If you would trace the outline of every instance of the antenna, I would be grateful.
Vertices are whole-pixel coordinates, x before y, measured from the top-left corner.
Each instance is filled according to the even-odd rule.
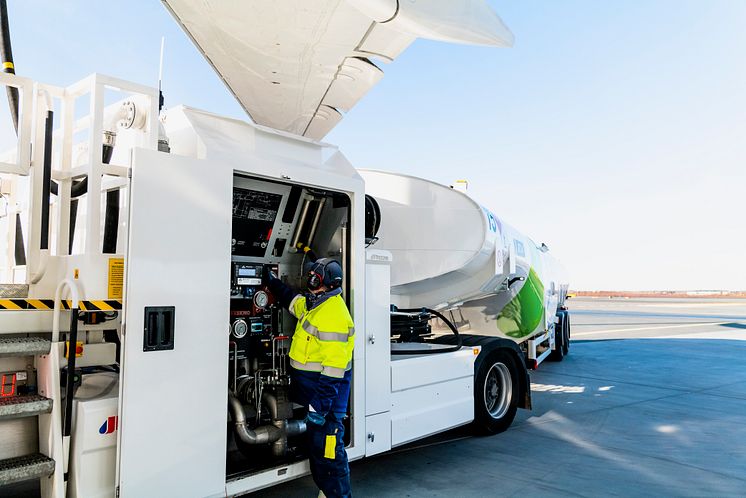
[[[161,37],[160,57],[159,68],[158,81],[159,101],[159,105],[158,110],[160,114],[161,109],[162,110],[164,102],[164,98],[162,90],[163,65],[164,52],[165,42],[165,36]]]

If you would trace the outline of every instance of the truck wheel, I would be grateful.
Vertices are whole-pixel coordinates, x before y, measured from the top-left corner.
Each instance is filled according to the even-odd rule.
[[[565,334],[567,317],[563,311],[557,314],[559,318],[559,322],[555,324],[555,349],[549,354],[548,359],[557,362],[561,361],[566,353],[565,338]]]
[[[511,424],[516,414],[519,394],[518,369],[511,354],[503,350],[498,349],[489,353],[479,368],[476,374],[474,391],[475,411],[474,429],[477,434],[484,435],[496,434],[505,431]]]

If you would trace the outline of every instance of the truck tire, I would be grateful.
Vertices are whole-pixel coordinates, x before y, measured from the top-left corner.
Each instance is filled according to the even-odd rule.
[[[555,325],[555,349],[548,355],[548,360],[557,362],[562,361],[566,353],[565,335],[567,318],[564,312],[561,311],[557,313],[559,320]]]
[[[475,412],[475,419],[473,425],[475,432],[480,435],[491,435],[505,431],[511,424],[516,414],[520,388],[518,379],[519,373],[512,354],[504,350],[498,349],[489,353],[476,372],[474,390]]]

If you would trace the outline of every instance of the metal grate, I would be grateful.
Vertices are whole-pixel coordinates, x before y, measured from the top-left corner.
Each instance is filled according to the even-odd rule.
[[[0,486],[23,481],[49,476],[54,473],[55,466],[55,462],[48,457],[38,453],[34,454],[2,460],[0,460]]]
[[[10,299],[17,298],[24,298],[28,297],[29,285],[25,284],[0,284],[0,298]]]
[[[0,356],[18,356],[33,355],[48,354],[51,347],[51,341],[40,337],[6,337],[0,339]]]
[[[23,395],[4,398],[0,398],[0,420],[4,420],[24,417],[28,417],[51,412],[53,403],[52,400],[36,394],[31,395]]]

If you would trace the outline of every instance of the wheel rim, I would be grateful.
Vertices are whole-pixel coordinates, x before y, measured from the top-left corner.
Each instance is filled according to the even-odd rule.
[[[510,372],[506,365],[498,362],[492,365],[486,376],[484,384],[484,393],[485,407],[492,418],[499,419],[503,417],[509,409],[512,398],[512,385]]]

